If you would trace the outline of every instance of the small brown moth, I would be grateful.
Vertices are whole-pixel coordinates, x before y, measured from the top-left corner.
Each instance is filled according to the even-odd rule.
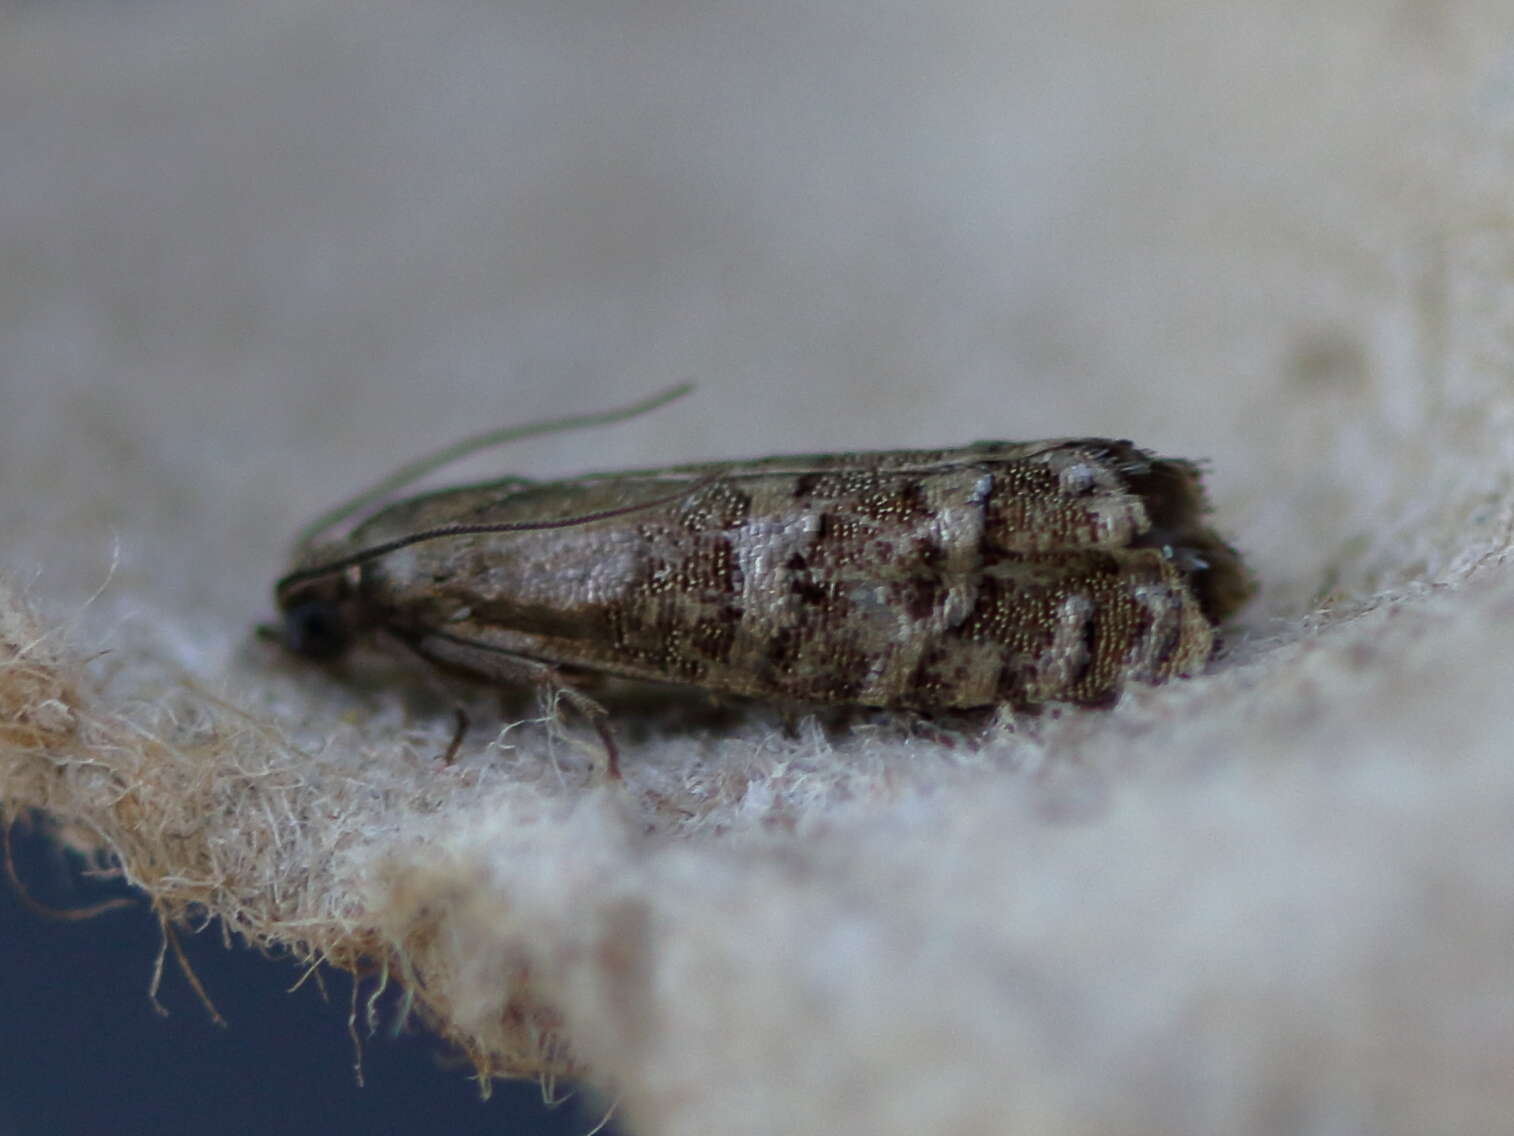
[[[334,659],[364,632],[374,631],[444,668],[499,682],[529,681],[555,687],[599,726],[614,770],[614,753],[598,707],[576,685],[596,673],[779,701],[926,712],[1047,702],[1108,703],[1129,681],[1159,682],[1200,669],[1214,650],[1217,624],[1249,597],[1253,585],[1235,550],[1209,528],[1198,468],[1190,461],[1157,457],[1127,442],[1094,438],[982,443],[954,449],[808,455],[589,475],[544,483],[515,478],[433,492],[373,507],[400,485],[456,457],[504,440],[629,418],[686,393],[686,385],[621,411],[565,419],[478,436],[410,466],[314,524],[298,541],[293,569],[275,585],[285,646],[312,659]],[[339,540],[316,543],[322,531],[370,506],[372,510]]]

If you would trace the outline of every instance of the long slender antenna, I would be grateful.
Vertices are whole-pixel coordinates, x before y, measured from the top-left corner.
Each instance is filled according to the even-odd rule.
[[[484,449],[509,442],[581,428],[618,423],[655,410],[689,393],[695,387],[692,381],[686,381],[625,407],[608,411],[549,419],[523,425],[499,428],[469,436],[442,449],[406,464],[371,487],[318,516],[297,535],[295,547],[301,550],[322,533],[378,500],[440,467]]]

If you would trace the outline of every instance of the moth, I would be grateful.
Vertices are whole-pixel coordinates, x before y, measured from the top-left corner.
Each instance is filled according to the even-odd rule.
[[[866,707],[929,713],[1001,705],[1024,708],[1051,701],[1107,705],[1130,682],[1158,683],[1202,669],[1216,647],[1217,627],[1254,589],[1237,552],[1210,528],[1198,465],[1154,455],[1127,441],[1091,438],[979,443],[958,448],[802,455],[594,474],[547,482],[514,477],[391,500],[399,487],[455,458],[504,440],[627,419],[686,393],[685,385],[628,408],[482,434],[413,464],[313,524],[297,542],[291,570],[275,585],[283,645],[300,656],[335,659],[361,638],[378,638],[448,670],[498,683],[532,682],[560,692],[600,728],[613,774],[617,766],[603,711],[581,688],[597,674],[791,704]],[[362,512],[343,536],[317,539]]]

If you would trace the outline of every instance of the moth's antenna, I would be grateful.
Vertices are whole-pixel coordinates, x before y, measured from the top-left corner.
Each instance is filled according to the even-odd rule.
[[[440,450],[406,464],[368,489],[320,515],[297,534],[295,545],[297,549],[305,547],[326,530],[387,495],[442,466],[489,447],[523,439],[576,429],[616,423],[650,412],[688,394],[694,387],[693,381],[686,381],[625,407],[608,411],[549,419],[528,424],[491,430],[467,437]]]
[[[574,527],[658,507],[684,499],[715,482],[719,476],[712,475],[692,482],[676,491],[633,504],[551,520],[444,525],[364,548],[345,556],[283,576],[275,585],[275,596],[281,603],[287,591],[297,585],[337,573],[378,558],[410,545],[433,540],[466,535],[527,532]]]

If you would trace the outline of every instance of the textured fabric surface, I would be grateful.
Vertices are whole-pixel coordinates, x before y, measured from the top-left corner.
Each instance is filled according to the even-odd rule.
[[[1514,1110],[1514,786],[1509,723],[1514,384],[1514,43],[1502,4],[1121,4],[638,6],[612,13],[467,4],[17,5],[0,12],[0,485],[0,800],[7,816],[41,808],[71,846],[116,858],[167,918],[212,916],[243,936],[407,987],[415,1014],[496,1073],[592,1075],[638,1132],[1399,1132],[1496,1130]],[[530,720],[542,711],[373,659],[334,673],[302,667],[253,635],[298,526],[410,456],[482,427],[616,405],[689,376],[696,396],[627,426],[534,442],[468,463],[455,477],[556,473],[762,454],[1097,434],[1208,462],[1217,524],[1246,554],[1263,587],[1205,676],[1130,692],[1112,709],[1004,719],[982,739],[870,717],[842,725],[664,695],[610,699],[627,782],[597,786],[580,735]],[[456,763],[441,765],[458,696],[474,720]]]

